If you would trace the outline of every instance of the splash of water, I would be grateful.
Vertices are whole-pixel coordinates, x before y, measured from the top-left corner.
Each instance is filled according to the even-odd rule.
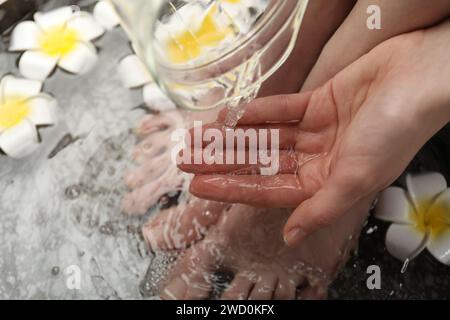
[[[410,260],[408,257],[404,262],[401,269],[401,274],[404,274],[406,271],[410,262]]]

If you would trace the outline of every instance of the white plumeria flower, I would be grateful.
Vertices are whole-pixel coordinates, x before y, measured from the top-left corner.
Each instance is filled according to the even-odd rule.
[[[414,258],[425,248],[438,260],[446,265],[450,265],[450,189],[447,189],[446,179],[439,173],[428,173],[417,175],[406,175],[407,192],[400,187],[391,187],[381,192],[375,213],[376,217],[393,223],[389,228],[386,235],[386,248],[395,257],[403,261],[408,261]]]
[[[115,10],[112,4],[108,1],[104,0],[100,0],[94,7],[93,14],[97,22],[105,28],[105,29],[110,30],[118,26],[120,22],[120,19]]]
[[[27,156],[36,150],[39,145],[39,140],[37,126],[46,126],[55,124],[56,120],[56,110],[57,104],[55,99],[47,94],[41,93],[42,83],[39,81],[17,78],[10,75],[3,77],[0,83],[0,150],[12,158],[21,158]]]
[[[146,105],[157,111],[164,111],[176,109],[176,105],[165,95],[154,81],[150,73],[145,65],[137,55],[133,54],[122,59],[119,64],[118,70],[124,86],[131,89],[143,87],[143,98]]]
[[[34,21],[25,21],[18,24],[13,31],[9,50],[13,52],[25,51],[19,61],[19,68],[22,75],[30,79],[44,81],[57,66],[73,74],[81,74],[89,72],[98,60],[96,47],[90,42],[103,35],[105,31],[103,27],[96,22],[94,18],[90,13],[77,11],[76,7],[66,6],[45,13],[37,12],[34,16]]]

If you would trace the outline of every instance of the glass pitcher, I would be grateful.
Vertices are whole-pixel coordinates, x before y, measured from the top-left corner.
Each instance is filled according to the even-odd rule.
[[[143,60],[159,85],[178,106],[192,110],[204,110],[224,106],[235,108],[254,98],[257,94],[263,82],[271,76],[286,60],[294,48],[308,0],[124,0],[110,0],[116,9],[137,53]]]

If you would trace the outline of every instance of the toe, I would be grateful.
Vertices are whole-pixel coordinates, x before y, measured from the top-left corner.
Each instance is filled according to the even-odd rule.
[[[294,300],[296,297],[296,285],[290,281],[286,278],[280,278],[278,281],[273,297],[274,300]]]
[[[273,296],[277,283],[277,277],[273,274],[267,272],[261,274],[258,279],[253,288],[251,294],[250,292],[249,300],[271,300]]]
[[[242,272],[237,274],[236,275],[231,283],[228,287],[223,293],[221,297],[222,300],[247,300],[250,294],[250,293],[254,286],[254,282],[252,278],[246,273]]]
[[[150,182],[155,180],[159,178],[167,171],[167,167],[159,165],[159,159],[154,159],[156,160],[149,161],[137,167],[132,169],[125,172],[124,177],[124,181],[128,188],[133,190],[134,189],[139,188]]]
[[[176,125],[175,121],[171,119],[166,115],[161,114],[157,115],[148,115],[143,118],[137,127],[136,133],[139,137],[144,138],[156,133],[166,131],[170,128]]]
[[[152,250],[164,250],[183,249],[202,239],[207,232],[208,228],[216,223],[223,211],[227,209],[227,205],[193,198],[188,204],[181,204],[176,207],[165,211],[149,221],[143,228],[143,235]]]
[[[208,297],[211,291],[212,285],[210,280],[218,267],[216,260],[212,253],[215,251],[202,243],[200,243],[188,249],[183,257],[176,262],[170,275],[168,284],[163,290],[161,294],[161,298],[171,297],[177,299],[189,300],[204,299]]]
[[[141,142],[133,149],[132,153],[132,157],[135,162],[139,164],[143,164],[150,161],[159,166],[163,165],[164,166],[171,164],[170,159],[171,154],[170,151],[171,150],[168,146],[168,141],[170,141],[170,136],[164,132],[160,132],[152,135],[148,137]]]
[[[306,300],[323,300],[327,298],[327,291],[326,287],[320,286],[310,287],[312,286],[306,286],[308,287],[302,289],[297,292],[297,299]]]
[[[208,298],[211,292],[212,288],[212,281],[211,283],[212,274],[207,271],[204,273],[196,272],[190,275],[186,280],[188,285],[188,289],[185,298],[187,300],[203,300]]]
[[[175,249],[175,246],[172,240],[173,236],[171,234],[170,221],[169,217],[165,215],[162,212],[153,218],[143,226],[142,231],[145,240],[149,247],[152,251],[167,250]]]
[[[186,294],[187,289],[187,285],[185,281],[181,278],[180,277],[176,277],[171,281],[169,283],[162,291],[160,295],[160,298],[164,300],[183,300]]]

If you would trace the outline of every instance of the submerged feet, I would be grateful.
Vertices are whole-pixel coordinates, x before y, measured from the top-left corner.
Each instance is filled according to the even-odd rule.
[[[217,281],[217,273],[222,272],[230,272],[234,275],[232,281],[223,291],[221,299],[320,299],[326,297],[327,287],[348,257],[349,250],[356,246],[356,237],[365,218],[369,203],[361,203],[357,212],[349,213],[331,228],[320,231],[307,239],[301,246],[294,248],[287,247],[281,236],[281,229],[289,215],[289,211],[277,210],[263,210],[241,205],[228,205],[192,199],[184,211],[174,208],[153,218],[143,229],[144,236],[153,250],[174,250],[188,247],[175,264],[161,293],[162,299],[204,299],[209,298]]]
[[[149,115],[144,117],[137,129],[136,133],[140,141],[134,150],[132,156],[137,166],[125,173],[124,179],[126,184],[130,189],[130,193],[124,197],[122,205],[124,211],[130,214],[136,214],[141,215],[146,213],[148,209],[157,203],[159,199],[167,193],[182,189],[184,179],[182,174],[171,161],[171,153],[170,136],[174,129],[183,128],[183,119],[178,111],[174,111],[156,115]]]

